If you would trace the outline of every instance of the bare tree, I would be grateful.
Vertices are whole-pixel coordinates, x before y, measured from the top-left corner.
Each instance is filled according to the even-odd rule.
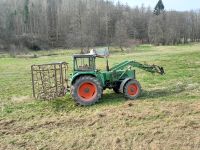
[[[128,38],[127,32],[127,28],[125,24],[124,25],[124,20],[123,19],[119,20],[116,24],[116,28],[115,26],[116,31],[115,34],[115,38],[116,44],[120,47],[121,51],[124,51],[123,46],[125,46],[125,44]]]

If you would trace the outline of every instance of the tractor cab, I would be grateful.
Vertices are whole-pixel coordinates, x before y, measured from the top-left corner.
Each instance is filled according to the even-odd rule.
[[[91,54],[77,54],[73,56],[74,71],[77,72],[82,72],[95,71],[96,69],[95,61],[96,57],[95,55]]]
[[[106,58],[107,66],[106,65],[107,70],[106,68],[107,72],[109,69],[108,64],[108,60],[109,52],[108,48],[103,48],[101,49],[95,49],[97,50],[92,49],[89,54],[77,54],[73,55],[74,67],[74,72],[82,72],[95,71],[96,69],[96,62],[95,64],[96,58]]]

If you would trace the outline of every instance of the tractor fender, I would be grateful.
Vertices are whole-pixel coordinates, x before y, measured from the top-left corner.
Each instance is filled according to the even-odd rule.
[[[119,88],[120,93],[121,93],[125,92],[123,91],[125,84],[129,81],[133,79],[134,78],[127,78],[125,79],[124,79],[120,85],[120,90]]]
[[[73,76],[71,80],[71,85],[73,85],[78,78],[82,76],[90,76],[94,77],[98,79],[102,86],[103,88],[105,86],[103,80],[104,82],[103,76],[100,75],[99,77],[99,75],[92,72],[90,73],[78,73]]]
[[[91,76],[96,77],[96,75],[92,73],[76,73],[71,79],[71,85],[75,84],[74,83],[79,77],[84,76]]]

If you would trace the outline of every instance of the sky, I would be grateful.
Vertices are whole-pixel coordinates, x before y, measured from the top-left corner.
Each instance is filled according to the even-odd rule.
[[[187,11],[185,10],[196,10],[200,9],[200,0],[162,0],[165,6],[165,9],[168,10]],[[143,4],[148,7],[149,6],[151,6],[151,8],[154,8],[156,4],[159,1],[157,0],[119,0],[121,3],[125,4],[128,3],[130,7],[141,6]],[[116,2],[118,1],[118,0],[112,0]]]

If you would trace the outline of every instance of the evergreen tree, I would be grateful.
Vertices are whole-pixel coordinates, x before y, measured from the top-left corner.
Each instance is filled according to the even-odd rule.
[[[27,24],[28,23],[29,15],[29,0],[25,0],[24,7],[24,13],[23,11],[24,15],[24,23]]]
[[[164,11],[164,7],[165,8],[163,3],[162,0],[159,0],[157,4],[154,9],[154,14],[158,16],[158,14],[159,16],[161,12]]]

